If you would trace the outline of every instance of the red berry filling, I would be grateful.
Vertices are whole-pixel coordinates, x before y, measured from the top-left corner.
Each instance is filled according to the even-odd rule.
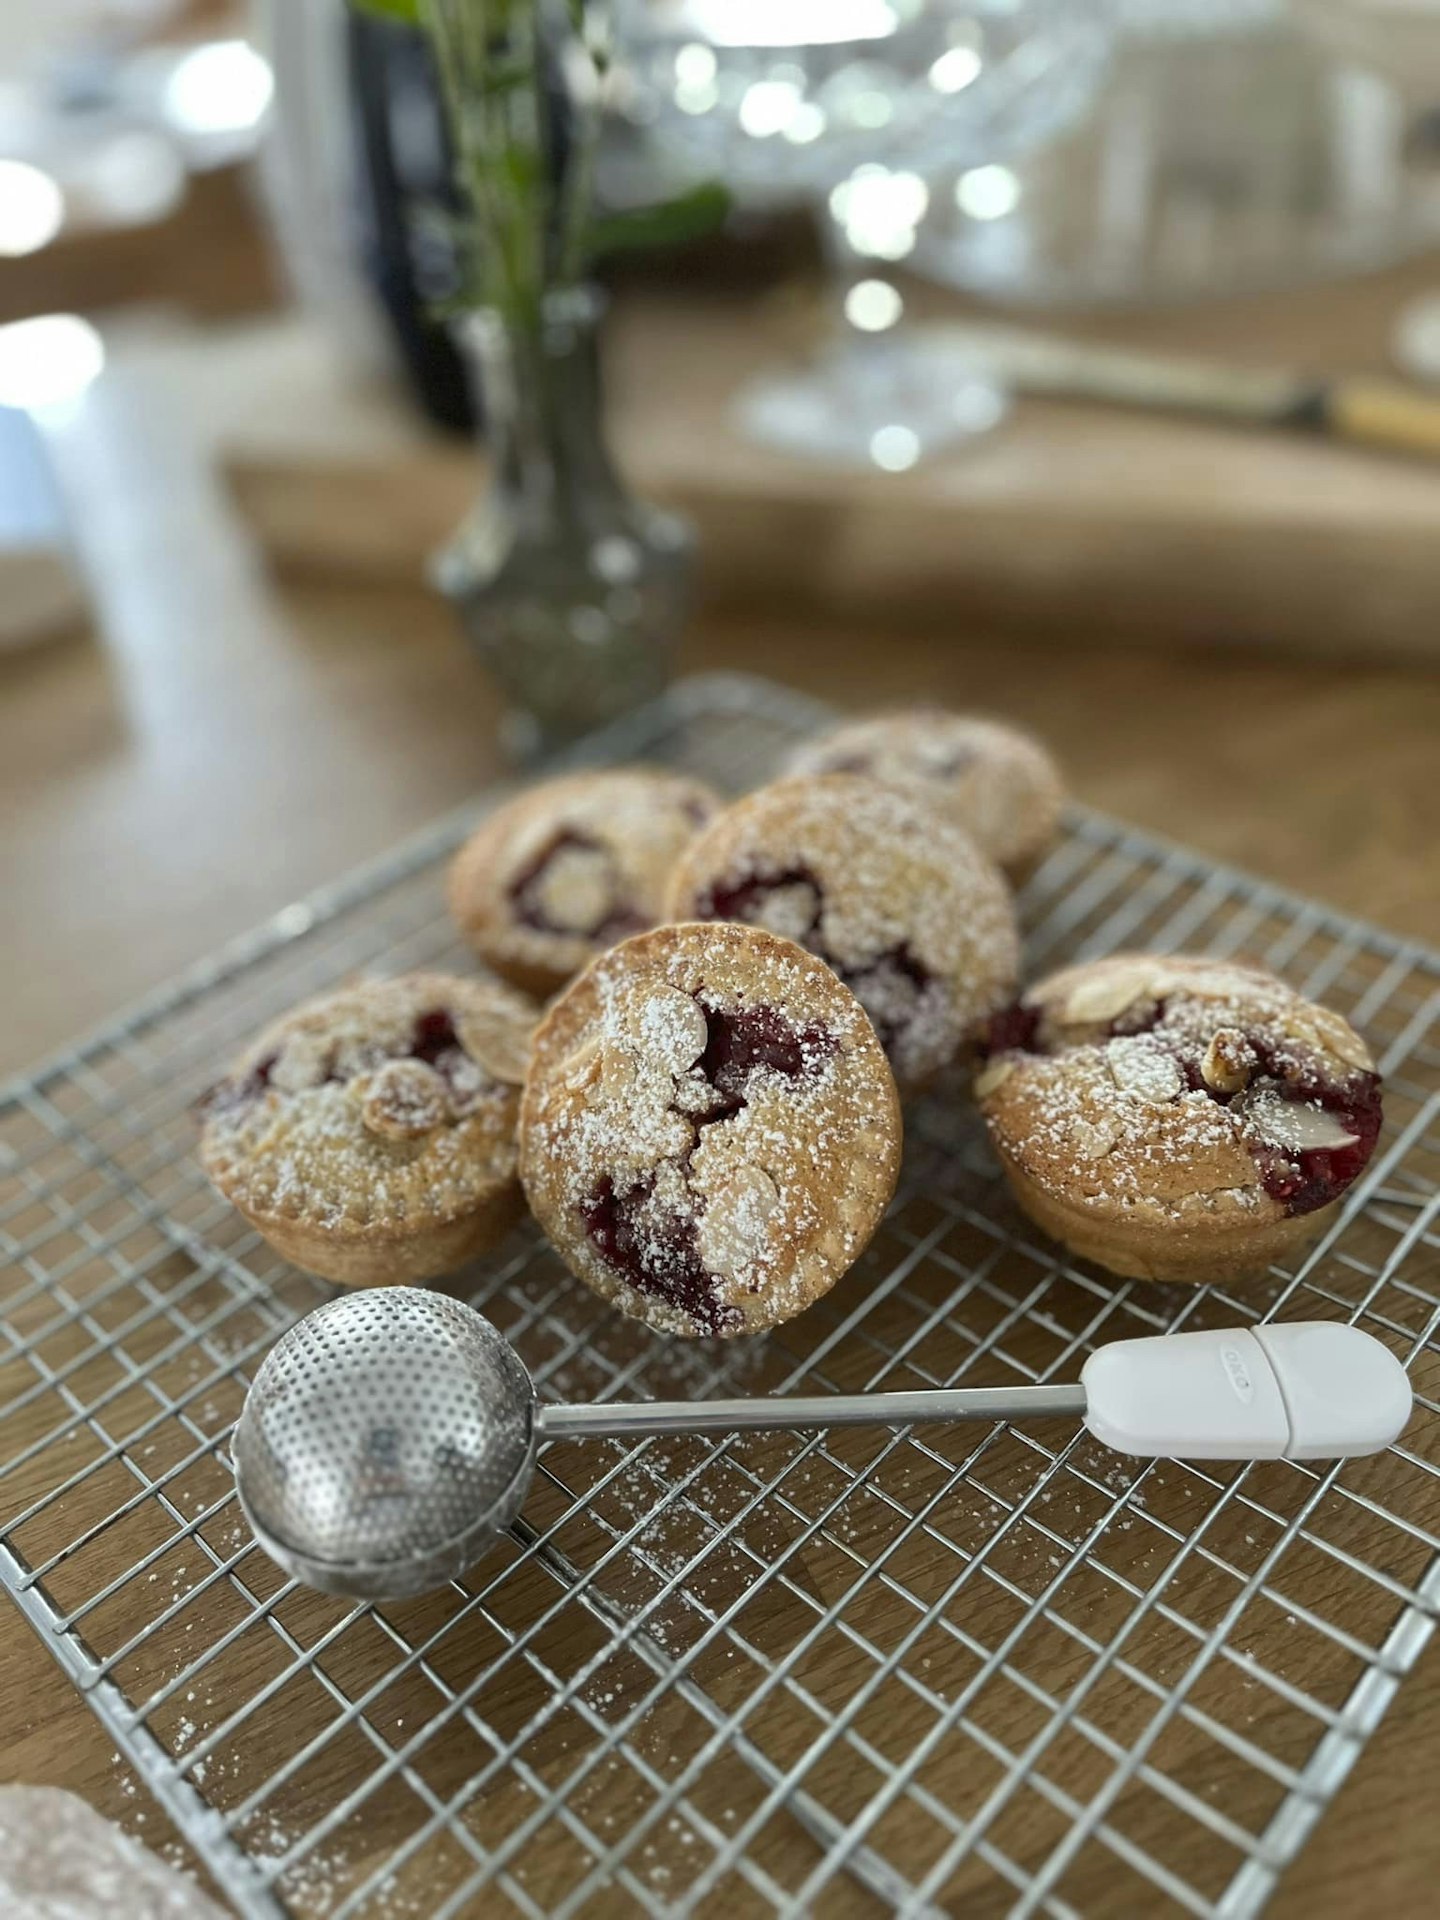
[[[763,924],[764,906],[782,892],[790,894],[795,916],[785,931],[833,969],[864,1007],[886,1052],[894,1058],[920,1016],[928,996],[941,986],[938,979],[903,941],[860,965],[842,963],[830,951],[820,928],[825,896],[820,881],[809,868],[800,866],[755,874],[734,883],[714,885],[696,901],[697,918]]]
[[[717,1296],[717,1278],[706,1270],[697,1252],[698,1212],[662,1212],[650,1205],[656,1181],[652,1173],[621,1193],[607,1174],[578,1208],[595,1249],[636,1291],[678,1307],[706,1331],[714,1334],[740,1325],[741,1315]],[[838,1047],[834,1034],[815,1024],[798,1029],[773,1006],[728,1010],[700,1001],[708,1027],[707,1045],[696,1067],[716,1094],[712,1107],[695,1121],[697,1130],[727,1120],[745,1107],[751,1074],[764,1068],[794,1080],[816,1072]]]
[[[715,1090],[744,1104],[743,1090],[753,1070],[768,1067],[788,1078],[798,1078],[814,1070],[837,1050],[834,1035],[816,1024],[799,1030],[774,1007],[760,1006],[733,1012],[700,1002],[708,1027],[707,1044],[697,1066]]]
[[[508,892],[517,922],[539,932],[612,943],[644,929],[650,922],[634,908],[618,899],[621,879],[610,852],[598,841],[575,828],[564,828],[555,834],[528,865],[511,881]],[[603,862],[610,884],[610,906],[588,925],[561,925],[545,908],[543,882],[553,864],[563,853],[593,853]]]
[[[223,1079],[204,1091],[194,1103],[193,1111],[200,1120],[205,1121],[215,1115],[235,1110],[259,1099],[269,1087],[273,1070],[279,1059],[278,1050],[264,1056],[239,1080]]]
[[[1362,1172],[1374,1151],[1383,1119],[1380,1075],[1356,1069],[1337,1079],[1323,1074],[1313,1065],[1298,1062],[1262,1030],[1245,1029],[1245,1038],[1260,1063],[1260,1071],[1245,1091],[1249,1096],[1271,1097],[1316,1109],[1328,1116],[1351,1139],[1338,1146],[1301,1148],[1261,1139],[1250,1146],[1266,1191],[1293,1217],[1315,1211],[1338,1198]],[[1242,1095],[1219,1093],[1205,1082],[1194,1061],[1183,1053],[1179,1060],[1188,1082],[1220,1105],[1232,1106]]]
[[[1043,1008],[1018,999],[991,1017],[980,1049],[983,1060],[1010,1050],[1044,1057],[1054,1052],[1041,1037]],[[1162,999],[1142,998],[1102,1029],[1100,1040],[1135,1036],[1154,1031],[1164,1020],[1167,1002]]]
[[[664,1301],[686,1313],[707,1332],[716,1333],[740,1323],[739,1311],[717,1299],[714,1279],[699,1260],[696,1244],[698,1228],[696,1217],[677,1213],[641,1218],[654,1190],[654,1176],[644,1179],[621,1196],[607,1175],[578,1209],[587,1231],[599,1254],[639,1292]]]
[[[447,1084],[455,1112],[468,1111],[483,1094],[492,1090],[488,1077],[465,1049],[450,1010],[436,1007],[417,1016],[409,1043],[395,1052],[382,1047],[366,1049],[366,1058],[349,1061],[347,1071],[341,1071],[333,1051],[313,1086],[349,1082],[359,1072],[370,1071],[392,1058],[414,1058],[433,1068]],[[202,1121],[220,1113],[233,1112],[260,1099],[271,1088],[274,1071],[281,1058],[280,1048],[263,1056],[241,1079],[223,1079],[200,1096],[193,1109]]]
[[[421,1014],[416,1021],[408,1055],[437,1068],[447,1055],[463,1050],[452,1016],[448,1010],[436,1009]]]
[[[1042,1050],[1037,1044],[1041,1017],[1040,1007],[1016,1001],[991,1015],[980,1050],[982,1060],[1007,1051],[1038,1053]]]
[[[1204,1078],[1203,1061],[1216,1027],[1230,1022],[1195,1018],[1200,1002],[1143,998],[1102,1029],[1100,1041],[1151,1034],[1175,1060],[1187,1089],[1222,1106],[1257,1115],[1247,1128],[1247,1142],[1265,1191],[1292,1216],[1313,1212],[1337,1199],[1364,1169],[1372,1156],[1382,1123],[1381,1081],[1378,1074],[1356,1069],[1337,1077],[1325,1074],[1313,1057],[1301,1058],[1294,1043],[1263,1027],[1237,1026],[1233,1029],[1255,1064],[1243,1087],[1225,1091]],[[1017,1001],[991,1019],[984,1050],[987,1057],[1011,1050],[1047,1057],[1055,1051],[1041,1036],[1042,1008]],[[1317,1110],[1332,1121],[1337,1133],[1349,1136],[1341,1144],[1309,1146],[1264,1137],[1262,1113],[1280,1114],[1277,1136],[1284,1127],[1284,1108],[1276,1102]]]
[[[498,1090],[489,1075],[473,1058],[464,1046],[449,1009],[428,1010],[417,1017],[407,1054],[433,1068],[446,1083],[452,1112],[458,1117],[470,1114],[479,1102]]]
[[[798,900],[803,900],[806,891],[814,897],[807,925],[797,916],[794,937],[808,947],[818,930],[824,897],[821,885],[812,870],[801,866],[758,873],[728,884],[716,882],[696,900],[696,917],[703,920],[756,923],[760,912],[777,892],[794,890]]]
[[[908,944],[904,942],[883,952],[865,967],[836,969],[864,1007],[887,1054],[894,1055],[919,1017],[927,997],[940,985],[935,975],[916,957]]]

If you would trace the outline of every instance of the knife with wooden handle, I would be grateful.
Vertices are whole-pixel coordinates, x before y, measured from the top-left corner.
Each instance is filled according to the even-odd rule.
[[[1432,458],[1440,457],[1440,400],[1400,381],[1369,375],[1315,376],[1288,370],[1253,369],[1186,357],[1140,353],[1127,348],[1074,341],[1023,329],[959,323],[943,327],[946,340],[973,353],[1002,383],[1018,391],[1181,413],[1327,435],[1350,443]]]

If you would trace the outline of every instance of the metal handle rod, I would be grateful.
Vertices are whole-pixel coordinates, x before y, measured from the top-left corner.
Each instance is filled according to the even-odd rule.
[[[862,1425],[903,1426],[911,1423],[1083,1416],[1087,1405],[1086,1389],[1079,1383],[1019,1388],[966,1388],[801,1397],[578,1405],[540,1405],[535,1426],[540,1440],[589,1437],[628,1438],[695,1433],[815,1429]]]

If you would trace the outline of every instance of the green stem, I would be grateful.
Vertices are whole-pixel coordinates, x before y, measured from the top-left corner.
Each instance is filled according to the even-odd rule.
[[[575,44],[588,60],[591,84],[590,98],[573,102],[572,143],[569,165],[561,189],[559,272],[563,284],[574,284],[582,278],[588,264],[588,235],[600,125],[599,86],[609,59],[608,36],[592,40],[582,8]]]
[[[549,283],[549,245],[553,225],[550,201],[550,155],[548,137],[551,104],[547,94],[540,0],[521,7],[521,22],[515,30],[523,45],[529,86],[522,94],[522,109],[531,115],[530,140],[524,158],[528,167],[527,183],[530,199],[530,217],[526,232],[528,263],[538,303]]]
[[[471,274],[478,268],[479,296],[502,311],[511,326],[537,328],[547,280],[547,238],[551,225],[543,136],[545,108],[537,0],[419,0],[421,23],[431,40],[453,137],[459,186],[471,212],[466,251]]]
[[[433,50],[455,154],[457,180],[471,217],[465,239],[465,278],[474,277],[482,251],[493,252],[497,237],[496,213],[476,146],[476,129],[467,84],[467,9],[464,0],[457,7],[454,0],[419,0],[420,19]],[[479,269],[487,283],[495,278],[493,259],[489,270]]]

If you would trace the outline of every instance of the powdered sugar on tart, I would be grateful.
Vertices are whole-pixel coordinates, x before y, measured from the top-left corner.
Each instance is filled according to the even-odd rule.
[[[1259,969],[1202,959],[1124,955],[1064,970],[1038,985],[996,1020],[976,1090],[1018,1195],[1039,1218],[1045,1206],[1087,1218],[1101,1238],[1086,1250],[1122,1271],[1162,1272],[1161,1277],[1204,1278],[1252,1268],[1311,1235],[1314,1217],[1333,1207],[1370,1160],[1381,1125],[1380,1081],[1364,1043],[1345,1021]]]
[[[1010,873],[1028,869],[1055,837],[1065,792],[1059,771],[1046,748],[1029,734],[1001,722],[933,707],[916,707],[849,722],[797,748],[786,763],[791,773],[849,772],[867,775],[894,784],[919,784],[938,796],[985,853]]]
[[[671,917],[743,921],[798,941],[830,965],[868,1011],[902,1086],[920,1083],[969,1048],[989,1017],[1013,992],[1020,947],[1009,892],[997,871],[930,795],[848,774],[786,780],[748,796],[721,814],[681,857],[670,884]]]
[[[546,994],[577,972],[595,953],[659,920],[666,881],[677,856],[720,807],[718,796],[700,782],[659,769],[638,767],[579,773],[531,788],[487,818],[457,856],[450,875],[450,905],[458,926],[485,960],[516,984]]]
[[[894,1082],[864,1010],[830,971],[794,944],[755,928],[687,924],[639,935],[596,961],[558,1001],[538,1031],[520,1124],[520,1173],[534,1213],[576,1274],[627,1312],[678,1333],[734,1335],[789,1319],[830,1287],[866,1245],[892,1192],[899,1165],[900,1125]]]
[[[215,1185],[288,1257],[325,1277],[360,1283],[430,1277],[476,1252],[512,1219],[517,1209],[514,1132],[536,1010],[527,1000],[498,984],[437,974],[413,974],[359,985],[317,1000],[276,1022],[251,1045],[201,1103],[201,1157]]]

